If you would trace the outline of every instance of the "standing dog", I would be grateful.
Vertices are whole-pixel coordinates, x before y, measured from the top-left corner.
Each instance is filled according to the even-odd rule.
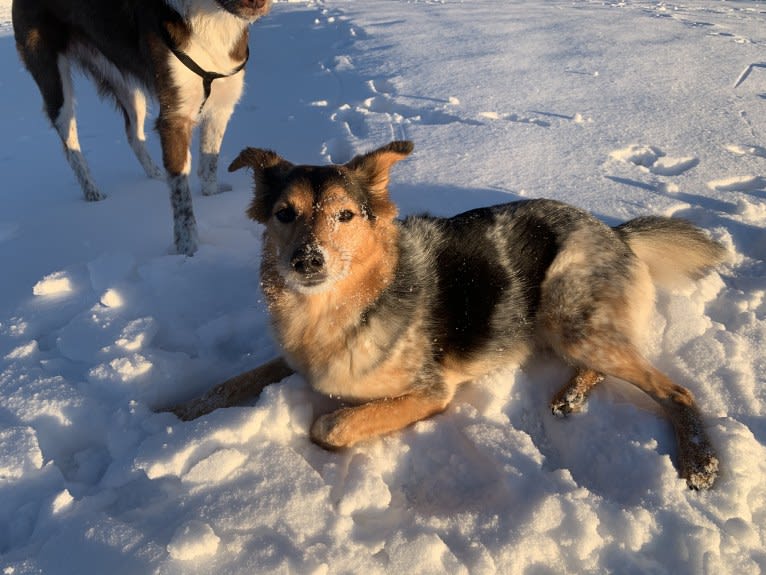
[[[639,352],[638,343],[653,306],[655,282],[697,277],[723,259],[724,249],[687,221],[645,216],[611,228],[580,209],[550,200],[530,200],[474,210],[446,219],[423,216],[398,220],[387,190],[391,166],[411,153],[411,142],[395,142],[342,165],[296,166],[270,151],[247,148],[228,169],[252,168],[255,179],[255,195],[247,214],[265,226],[261,279],[276,336],[284,357],[223,383],[205,396],[172,409],[180,418],[189,419],[257,394],[266,385],[297,371],[318,391],[358,404],[319,417],[312,426],[311,438],[324,447],[337,448],[401,428],[446,409],[458,386],[503,365],[520,362],[536,348],[549,348],[575,367],[574,378],[555,395],[551,407],[560,417],[581,408],[592,388],[608,375],[628,381],[657,400],[674,426],[678,444],[679,472],[692,488],[710,488],[717,476],[718,462],[691,393],[654,368]]]
[[[194,124],[201,123],[199,174],[203,195],[218,193],[217,162],[222,139],[230,117],[243,89],[244,67],[248,58],[248,26],[269,10],[271,0],[13,0],[12,15],[17,48],[24,63],[40,89],[47,114],[63,143],[66,156],[88,201],[97,201],[104,197],[94,183],[78,142],[70,66],[75,63],[92,78],[102,95],[112,96],[124,116],[126,133],[131,147],[148,176],[161,178],[162,174],[152,161],[145,147],[144,123],[146,112],[146,92],[157,97],[160,109],[157,124],[169,187],[174,221],[174,241],[178,253],[190,255],[196,251],[198,239],[188,178],[191,165],[190,145]]]

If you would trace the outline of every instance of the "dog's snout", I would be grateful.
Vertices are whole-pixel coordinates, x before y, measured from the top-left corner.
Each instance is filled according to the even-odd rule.
[[[242,9],[250,11],[254,13],[264,12],[269,9],[269,4],[270,0],[238,0],[238,4]]]
[[[299,247],[293,254],[290,262],[293,269],[297,272],[304,275],[312,275],[323,271],[325,263],[324,257],[320,249],[315,246],[308,245]]]

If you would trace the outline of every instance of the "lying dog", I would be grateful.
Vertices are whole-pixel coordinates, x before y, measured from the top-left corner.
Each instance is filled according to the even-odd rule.
[[[677,436],[680,474],[692,488],[711,488],[717,475],[718,462],[691,393],[654,368],[636,347],[653,306],[655,282],[697,277],[723,259],[724,249],[685,220],[642,216],[612,229],[580,209],[550,200],[529,200],[473,210],[448,219],[420,216],[399,221],[387,189],[390,167],[412,151],[411,142],[395,142],[342,165],[297,167],[270,151],[247,148],[228,169],[252,168],[256,191],[247,215],[265,225],[261,278],[274,329],[284,357],[221,384],[206,395],[171,410],[185,420],[254,396],[266,385],[297,371],[318,391],[356,404],[319,417],[312,426],[311,438],[324,447],[339,448],[401,428],[444,410],[460,385],[501,366],[523,361],[535,348],[549,348],[575,367],[575,376],[553,398],[552,409],[560,417],[581,408],[592,388],[608,375],[628,381],[654,398],[669,416]]]
[[[47,114],[63,143],[66,156],[88,201],[97,201],[104,197],[94,183],[80,148],[76,126],[70,64],[77,64],[92,78],[102,95],[111,96],[123,114],[128,141],[148,177],[161,177],[162,173],[154,164],[145,147],[144,122],[146,114],[146,92],[157,97],[160,109],[157,123],[168,182],[174,221],[174,241],[178,253],[190,255],[196,251],[198,239],[188,180],[192,129],[197,122],[201,123],[199,174],[203,194],[218,193],[217,162],[222,139],[230,117],[243,89],[244,67],[248,58],[248,25],[269,11],[271,0],[13,0],[12,15],[17,48],[24,63],[40,89]]]

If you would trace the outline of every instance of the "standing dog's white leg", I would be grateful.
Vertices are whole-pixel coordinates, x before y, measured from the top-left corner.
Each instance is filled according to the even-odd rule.
[[[59,54],[57,62],[63,90],[63,103],[53,124],[63,143],[67,160],[72,168],[84,194],[85,199],[89,201],[98,201],[105,197],[98,189],[93,181],[89,168],[81,151],[78,137],[76,121],[74,111],[74,99],[69,60],[64,56]]]
[[[191,165],[191,157],[189,146],[191,140],[192,120],[182,116],[164,116],[162,110],[157,124],[161,139],[163,154],[163,163],[167,171],[174,225],[174,242],[178,253],[191,256],[196,252],[199,242],[188,177]]]
[[[200,122],[200,155],[198,167],[198,174],[203,195],[211,195],[231,190],[231,186],[226,184],[218,184],[217,177],[218,160],[223,137],[234,108],[242,93],[244,72],[232,77],[216,80],[213,85],[213,93],[210,99],[206,104]]]

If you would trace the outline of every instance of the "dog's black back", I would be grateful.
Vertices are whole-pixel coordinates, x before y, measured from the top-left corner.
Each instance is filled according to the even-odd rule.
[[[430,302],[431,317],[430,322],[437,356],[451,356],[466,360],[492,346],[499,351],[525,342],[530,343],[534,336],[534,317],[540,302],[541,285],[548,268],[558,253],[562,240],[570,231],[585,220],[594,222],[597,229],[608,235],[614,235],[610,229],[584,212],[551,200],[531,200],[472,210],[449,218],[422,216],[410,217],[401,222],[402,240],[406,246],[401,252],[398,275],[405,278],[416,272]],[[423,261],[430,263],[430,270],[413,271]],[[397,298],[399,307],[402,301],[401,293]],[[412,282],[402,278],[404,286]]]

